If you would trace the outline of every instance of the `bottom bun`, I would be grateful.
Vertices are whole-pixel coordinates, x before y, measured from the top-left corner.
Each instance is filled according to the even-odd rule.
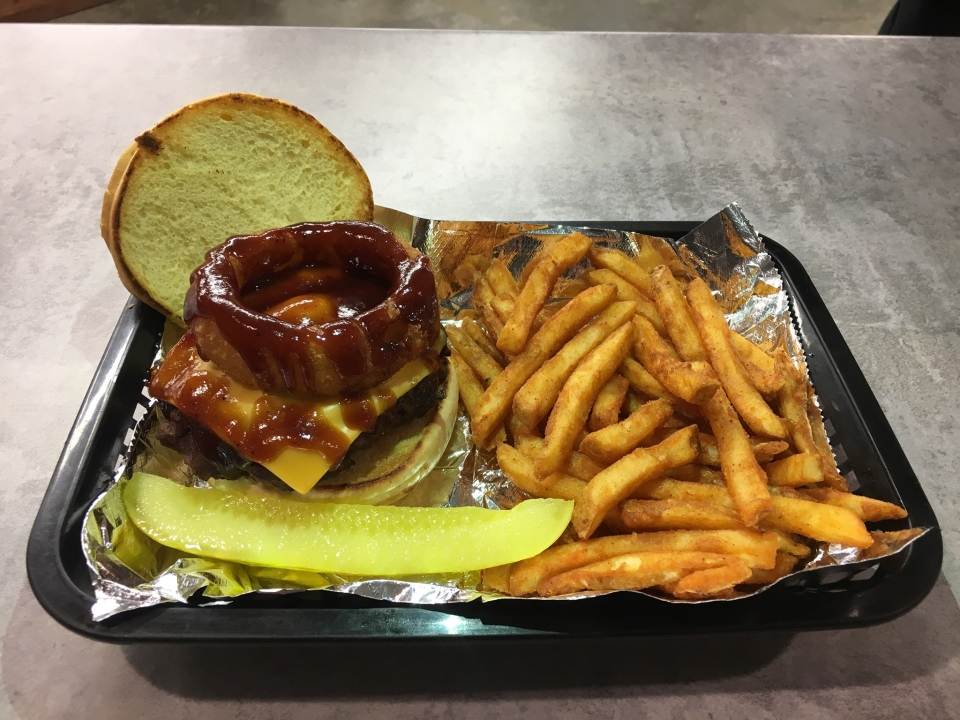
[[[407,494],[432,471],[445,451],[453,432],[458,413],[458,385],[456,376],[447,358],[441,360],[446,366],[445,396],[433,411],[414,421],[382,433],[367,447],[354,457],[355,462],[349,468],[331,473],[320,480],[316,486],[304,495],[279,490],[251,479],[233,480],[210,480],[210,484],[216,487],[235,489],[240,485],[246,485],[246,491],[305,501],[375,505],[396,503]]]

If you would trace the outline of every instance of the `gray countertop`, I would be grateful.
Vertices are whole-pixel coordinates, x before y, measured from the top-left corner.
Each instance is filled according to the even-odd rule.
[[[960,40],[738,35],[539,34],[306,29],[0,25],[0,309],[0,548],[3,689],[0,716],[25,718],[146,716],[153,717],[469,717],[747,717],[838,718],[960,715],[960,494],[956,478],[960,460],[960,202]],[[135,135],[186,102],[232,89],[285,98],[317,116],[356,154],[371,178],[377,203],[429,217],[456,219],[702,219],[737,199],[758,228],[790,249],[807,268],[875,392],[941,521],[945,543],[944,576],[920,607],[893,623],[868,629],[807,634],[581,643],[386,648],[217,650],[167,647],[123,648],[93,643],[63,630],[40,609],[25,582],[24,553],[28,530],[81,399],[126,297],[97,229],[103,188],[117,156]]]

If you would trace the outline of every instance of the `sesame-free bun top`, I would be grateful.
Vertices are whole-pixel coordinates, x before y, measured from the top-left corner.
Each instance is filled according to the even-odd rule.
[[[206,252],[234,235],[249,234],[306,221],[373,220],[373,200],[369,180],[355,157],[314,117],[283,101],[240,93],[232,93],[201,100],[180,109],[140,136],[120,157],[105,192],[100,231],[114,259],[121,280],[131,293],[182,324],[183,302],[192,271],[204,262]]]

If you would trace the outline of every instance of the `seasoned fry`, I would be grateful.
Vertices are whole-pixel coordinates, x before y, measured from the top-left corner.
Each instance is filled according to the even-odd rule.
[[[587,482],[606,467],[605,465],[599,464],[580,452],[573,451],[562,472]],[[514,439],[516,447],[529,457],[534,459],[542,451],[544,440],[531,434],[525,434],[518,436],[515,432]]]
[[[505,323],[510,319],[514,312],[516,305],[517,297],[507,294],[496,294],[491,298],[490,303],[500,320]]]
[[[596,475],[589,483],[580,501],[575,504],[572,524],[581,540],[590,537],[596,529],[604,515],[619,502],[627,498],[639,487],[648,481],[662,475],[669,470],[691,462],[695,458],[698,448],[696,425],[679,431],[657,445],[649,448],[639,448]]]
[[[634,590],[675,582],[690,572],[727,565],[735,559],[730,556],[711,553],[691,552],[660,552],[655,551],[620,555],[556,575],[540,583],[537,588],[538,594],[547,597],[587,590]]]
[[[627,322],[635,311],[636,305],[632,302],[615,302],[607,308],[568,342],[536,372],[527,381],[516,394],[513,401],[513,412],[520,421],[533,428],[548,414],[555,405],[564,385],[580,362],[612,333]]]
[[[498,426],[503,423],[511,407],[515,394],[546,360],[554,355],[589,319],[612,303],[615,296],[615,288],[608,286],[600,286],[583,291],[551,317],[533,337],[523,352],[514,359],[488,388],[478,401],[472,427],[474,437],[480,446],[485,446]]]
[[[668,335],[681,358],[687,362],[706,361],[707,357],[691,315],[688,304],[679,285],[670,270],[662,265],[654,269],[651,275],[653,290],[653,298]]]
[[[531,273],[519,294],[515,312],[505,324],[497,343],[498,348],[505,353],[518,354],[523,350],[537,315],[543,307],[557,280],[564,271],[576,264],[586,256],[591,244],[591,239],[580,233],[573,233],[550,248]]]
[[[771,507],[766,475],[760,467],[753,453],[748,437],[724,391],[720,389],[701,408],[715,435],[719,452],[722,471],[729,491],[744,524],[751,527],[756,526],[761,515]]]
[[[826,488],[811,488],[803,490],[803,493],[818,502],[845,508],[857,515],[860,519],[866,522],[877,522],[892,519],[901,519],[907,517],[907,511],[895,504],[867,497]]]
[[[638,315],[633,318],[637,338],[635,345],[636,353],[642,364],[667,390],[685,401],[695,404],[701,404],[707,401],[720,386],[714,371],[706,363],[698,361],[694,363],[682,362],[675,358],[670,348],[647,319]]]
[[[723,508],[734,509],[734,505],[727,488],[710,484],[689,482],[667,478],[662,478],[645,484],[634,493],[634,497],[649,499],[670,499],[687,500],[711,503]]]
[[[620,374],[627,378],[631,388],[649,397],[664,399],[677,411],[688,417],[698,417],[700,413],[696,406],[682,400],[671,393],[637,361],[630,357],[626,357],[619,370]],[[628,405],[628,411],[632,412],[636,409]],[[628,395],[628,404],[630,401],[630,396]]]
[[[447,326],[446,331],[448,341],[467,363],[478,377],[488,386],[502,372],[503,368],[460,328],[453,326]]]
[[[783,441],[771,441],[754,438],[750,438],[750,445],[753,453],[759,462],[762,457],[768,459],[788,449],[789,445]],[[697,461],[702,464],[717,467],[721,466],[719,450],[716,443],[716,439],[712,434],[701,433],[701,451]]]
[[[776,563],[773,569],[766,570],[755,568],[752,571],[751,577],[742,583],[746,585],[765,585],[773,583],[791,573],[799,560],[797,556],[782,552],[777,554]]]
[[[595,403],[588,422],[589,429],[595,431],[616,424],[619,420],[620,413],[629,385],[628,381],[622,375],[614,374],[601,390]]]
[[[710,597],[724,596],[737,585],[751,578],[753,572],[740,558],[732,558],[730,563],[719,567],[696,571],[683,577],[669,588],[669,592],[676,597],[682,599],[700,599]]]
[[[713,467],[706,467],[702,465],[695,465],[691,464],[669,471],[666,476],[679,480],[689,482],[696,482],[722,486],[725,487],[725,481],[721,472]],[[700,433],[701,443],[705,433]]]
[[[764,526],[799,534],[813,539],[831,543],[840,543],[860,548],[867,548],[874,542],[860,518],[847,508],[824,504],[812,501],[779,496],[773,496],[772,501],[772,509],[763,519]]]
[[[633,450],[674,412],[668,402],[658,399],[645,404],[624,420],[587,435],[579,446],[580,452],[599,463],[610,464]]]
[[[462,328],[464,332],[501,366],[506,365],[506,360],[502,354],[490,340],[486,334],[473,318],[465,318],[462,323]]]
[[[538,460],[538,472],[542,477],[555,472],[566,463],[578,435],[584,427],[591,408],[601,388],[613,374],[626,355],[632,342],[633,328],[629,323],[620,327],[584,358],[567,380],[550,415],[545,432],[545,443]]]
[[[822,469],[819,456],[808,453],[799,453],[763,466],[771,485],[793,487],[806,485],[820,482],[823,478]]]
[[[661,500],[645,500],[629,499],[622,503],[621,516],[625,525],[632,530],[702,530],[743,529],[744,525],[735,512],[710,503],[696,501],[671,499]]]
[[[792,533],[778,530],[771,531],[776,534],[778,552],[789,554],[799,558],[808,557],[812,552],[811,548],[803,543],[797,542]]]
[[[486,270],[489,265],[489,258],[484,254],[477,254],[464,257],[454,272],[454,279],[464,287],[472,285],[478,277]]]
[[[511,563],[481,570],[481,582],[484,589],[509,594],[509,579],[515,563]]]
[[[784,384],[784,377],[777,371],[775,361],[760,348],[750,341],[731,329],[729,335],[732,347],[746,373],[747,378],[758,391],[765,395],[776,394]]]
[[[786,438],[787,432],[783,422],[770,408],[759,393],[743,375],[739,361],[734,354],[729,339],[729,330],[721,308],[702,279],[698,278],[689,283],[686,288],[686,296],[690,304],[693,318],[710,361],[730,401],[753,432],[762,436],[780,439]]]
[[[485,329],[490,335],[492,341],[496,342],[503,327],[503,322],[492,306],[495,295],[486,278],[478,277],[474,284],[472,299],[474,307],[481,319]]]
[[[500,258],[494,258],[486,272],[486,276],[495,294],[500,295],[504,294],[516,296],[520,293],[517,284],[509,270]]]
[[[607,283],[614,284],[617,288],[617,300],[622,301],[632,301],[637,303],[637,312],[644,316],[652,323],[659,333],[666,332],[655,304],[628,282],[611,270],[601,269],[588,271],[584,276],[588,283],[594,286]]]
[[[477,403],[484,390],[483,385],[466,362],[458,352],[452,351],[450,359],[458,379],[460,397],[469,416],[473,417]]]
[[[623,252],[613,249],[608,249],[598,245],[593,245],[588,254],[591,264],[598,269],[606,269],[615,273],[635,287],[649,299],[653,299],[653,284],[649,273]]]
[[[850,491],[846,480],[839,472],[834,454],[831,448],[822,423],[810,423],[814,442],[819,452],[824,475],[824,482],[833,489],[845,492]],[[808,397],[807,406],[808,414],[820,412],[812,397]]]

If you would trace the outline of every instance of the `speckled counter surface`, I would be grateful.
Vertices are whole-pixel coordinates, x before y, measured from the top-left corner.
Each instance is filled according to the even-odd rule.
[[[28,718],[185,717],[516,717],[853,718],[960,716],[960,482],[960,238],[960,40],[727,35],[525,34],[254,28],[0,26],[0,468],[0,621],[4,628],[0,716]],[[827,633],[553,644],[316,649],[208,649],[106,646],[75,637],[44,614],[25,583],[24,556],[27,534],[70,425],[126,296],[98,233],[100,200],[115,159],[135,135],[187,101],[232,89],[282,97],[315,114],[358,156],[371,178],[377,203],[429,217],[456,219],[700,219],[737,199],[760,230],[781,242],[804,263],[863,369],[939,516],[945,539],[944,577],[917,610],[876,628]]]

